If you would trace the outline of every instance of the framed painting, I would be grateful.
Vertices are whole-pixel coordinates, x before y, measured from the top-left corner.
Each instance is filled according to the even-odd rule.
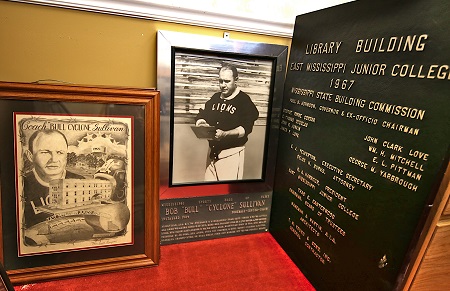
[[[41,84],[0,83],[0,106],[2,125],[0,132],[3,142],[0,158],[1,172],[1,224],[0,257],[7,273],[13,283],[26,283],[42,280],[138,267],[156,265],[159,257],[159,201],[158,192],[159,170],[159,92],[147,89],[107,88]]]
[[[241,41],[166,31],[158,31],[158,88],[161,92],[162,103],[161,110],[161,188],[162,198],[172,198],[189,195],[195,196],[220,192],[229,194],[220,190],[232,185],[236,192],[253,192],[270,188],[273,177],[273,168],[276,151],[276,133],[286,61],[287,47],[279,45]]]

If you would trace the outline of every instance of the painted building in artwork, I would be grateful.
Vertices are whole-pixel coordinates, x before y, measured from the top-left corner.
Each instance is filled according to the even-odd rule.
[[[58,179],[50,181],[49,189],[51,200],[51,205],[61,208],[68,208],[90,204],[91,204],[95,201],[105,201],[110,200],[113,189],[113,183],[107,180],[93,179]]]
[[[92,146],[91,149],[91,153],[99,160],[103,160],[101,161],[106,162],[107,154],[107,148],[104,146]]]

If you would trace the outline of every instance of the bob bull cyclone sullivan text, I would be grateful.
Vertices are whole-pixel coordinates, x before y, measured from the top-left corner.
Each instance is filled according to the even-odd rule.
[[[132,117],[66,116],[62,115],[14,113],[15,135],[16,179],[17,227],[19,256],[82,249],[132,244],[132,193],[132,158],[133,122]]]

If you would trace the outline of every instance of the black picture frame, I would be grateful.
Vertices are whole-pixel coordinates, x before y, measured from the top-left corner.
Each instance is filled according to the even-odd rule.
[[[264,192],[272,188],[277,142],[278,126],[287,56],[287,46],[243,41],[168,31],[158,31],[158,75],[157,86],[161,93],[161,199],[236,193]],[[192,129],[197,112],[212,95],[219,90],[218,79],[219,68],[224,64],[230,64],[235,66],[245,84],[239,84],[243,92],[249,91],[254,103],[261,102],[256,106],[261,113],[255,124],[255,130],[250,134],[246,147],[243,178],[217,181],[204,181],[204,175],[208,151],[208,143],[204,140],[198,139]]]

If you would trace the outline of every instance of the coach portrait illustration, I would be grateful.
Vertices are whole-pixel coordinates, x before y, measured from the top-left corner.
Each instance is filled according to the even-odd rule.
[[[24,175],[24,189],[25,211],[24,209],[26,227],[29,227],[45,220],[50,214],[41,212],[38,207],[47,205],[49,198],[49,184],[50,180],[67,178],[76,179],[83,179],[84,177],[66,170],[68,145],[66,137],[60,131],[54,130],[38,130],[31,135],[28,142],[28,150],[24,153],[33,166],[32,170]]]
[[[204,105],[204,109],[201,108],[196,118],[195,126],[200,127],[214,127],[215,131],[213,135],[209,139],[209,150],[208,161],[205,173],[205,181],[219,181],[238,180],[243,179],[245,146],[248,140],[248,136],[252,131],[255,122],[260,114],[248,94],[240,90],[238,86],[239,76],[236,67],[229,64],[224,64],[219,70],[219,85],[220,91],[215,93]]]

